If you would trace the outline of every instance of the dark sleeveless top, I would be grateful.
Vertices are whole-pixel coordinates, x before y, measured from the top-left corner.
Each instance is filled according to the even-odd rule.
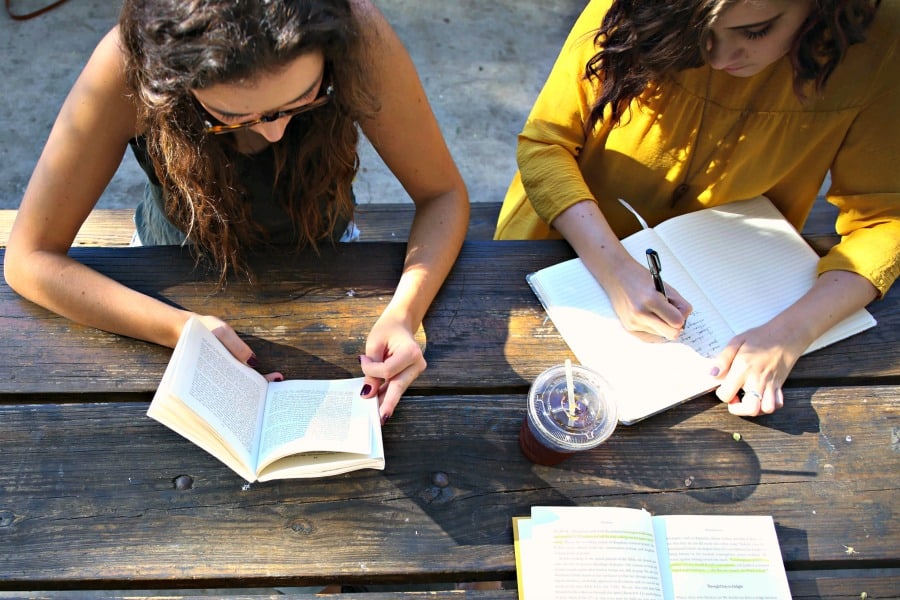
[[[297,242],[289,214],[275,198],[273,186],[275,167],[273,147],[269,147],[254,155],[239,154],[235,162],[238,178],[247,190],[253,220],[261,225],[268,236],[267,242],[275,244],[292,244]],[[146,146],[144,136],[131,139],[129,144],[137,161],[148,178],[143,198],[136,209],[135,222],[138,235],[143,245],[180,245],[185,243],[185,234],[169,221],[166,215],[162,188],[153,168]],[[349,223],[348,219],[339,219],[331,235],[336,242],[340,239]]]

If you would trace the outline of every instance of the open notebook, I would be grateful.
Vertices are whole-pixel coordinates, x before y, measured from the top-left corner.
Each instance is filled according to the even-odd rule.
[[[544,306],[553,323],[580,362],[604,376],[613,387],[620,422],[628,425],[716,388],[720,381],[709,375],[712,360],[734,335],[767,322],[802,296],[815,282],[818,256],[765,196],[674,217],[652,228],[645,228],[621,241],[631,255],[644,264],[646,248],[656,249],[662,261],[664,281],[678,290],[694,307],[681,337],[675,342],[645,342],[624,330],[605,292],[578,258],[527,275],[528,282]],[[876,320],[863,308],[828,331],[807,349],[807,353],[874,326]]]

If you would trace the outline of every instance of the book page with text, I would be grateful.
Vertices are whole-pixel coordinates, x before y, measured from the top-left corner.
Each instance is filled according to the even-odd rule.
[[[359,392],[364,382],[364,377],[344,380],[292,380],[270,383],[259,450],[258,469],[287,455],[305,452],[346,452],[365,455],[371,450],[370,401],[360,397]]]
[[[298,454],[292,454],[268,463],[265,467],[259,470],[258,479],[261,482],[279,479],[331,476],[363,468],[384,469],[385,459],[377,398],[363,399],[369,412],[370,436],[371,446],[366,453],[340,452],[305,452]]]
[[[652,230],[643,230],[622,241],[629,253],[646,265],[645,250],[653,247],[661,256],[663,279],[692,303],[694,311],[678,341],[647,341],[625,330],[613,308],[608,296],[580,259],[572,259],[529,275],[528,280],[560,334],[580,362],[604,376],[612,386],[621,423],[630,424],[713,389],[719,383],[709,375],[713,358],[733,334],[714,306],[706,300],[701,290],[690,278],[663,242],[657,238]]]
[[[805,294],[815,282],[818,255],[766,197],[758,198],[704,210],[675,217],[657,226],[656,230],[692,277],[723,316],[735,333],[740,333],[769,321]],[[874,325],[874,320],[867,311],[861,310],[813,343],[808,352]]]
[[[522,567],[526,570],[524,580],[526,600],[595,600],[599,597],[663,599],[659,565],[657,560],[651,515],[644,510],[613,507],[533,507],[531,512],[529,545],[522,546],[523,556]]]
[[[655,516],[654,522],[657,527],[657,541],[666,548],[661,553],[661,567],[665,587],[671,590],[673,600],[790,600],[791,596],[773,520],[767,516],[698,515]]]
[[[214,429],[232,451],[248,466],[255,464],[256,447],[261,426],[267,382],[263,376],[237,360],[199,320],[191,318],[185,326],[185,331],[178,343],[180,354],[177,358],[176,371],[171,380],[172,393]],[[193,442],[215,455],[204,442],[188,437]]]

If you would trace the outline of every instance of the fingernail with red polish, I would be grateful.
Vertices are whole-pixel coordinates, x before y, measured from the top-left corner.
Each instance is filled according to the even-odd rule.
[[[369,394],[371,392],[372,388],[370,384],[365,384],[362,388],[360,394],[361,396],[365,396]]]
[[[252,354],[247,360],[247,364],[252,367],[256,369],[259,365],[259,362],[255,354]]]
[[[284,380],[285,379],[281,376],[278,376],[274,377],[274,379],[275,382],[280,382]]]
[[[387,414],[382,416],[381,421],[382,426],[383,426],[390,420],[391,416],[390,414]]]

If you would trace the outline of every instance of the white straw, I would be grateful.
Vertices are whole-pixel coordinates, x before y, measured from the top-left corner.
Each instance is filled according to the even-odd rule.
[[[575,402],[575,397],[573,376],[572,363],[570,359],[565,359],[565,368],[567,388],[568,410],[570,419],[574,419],[576,417]]]

